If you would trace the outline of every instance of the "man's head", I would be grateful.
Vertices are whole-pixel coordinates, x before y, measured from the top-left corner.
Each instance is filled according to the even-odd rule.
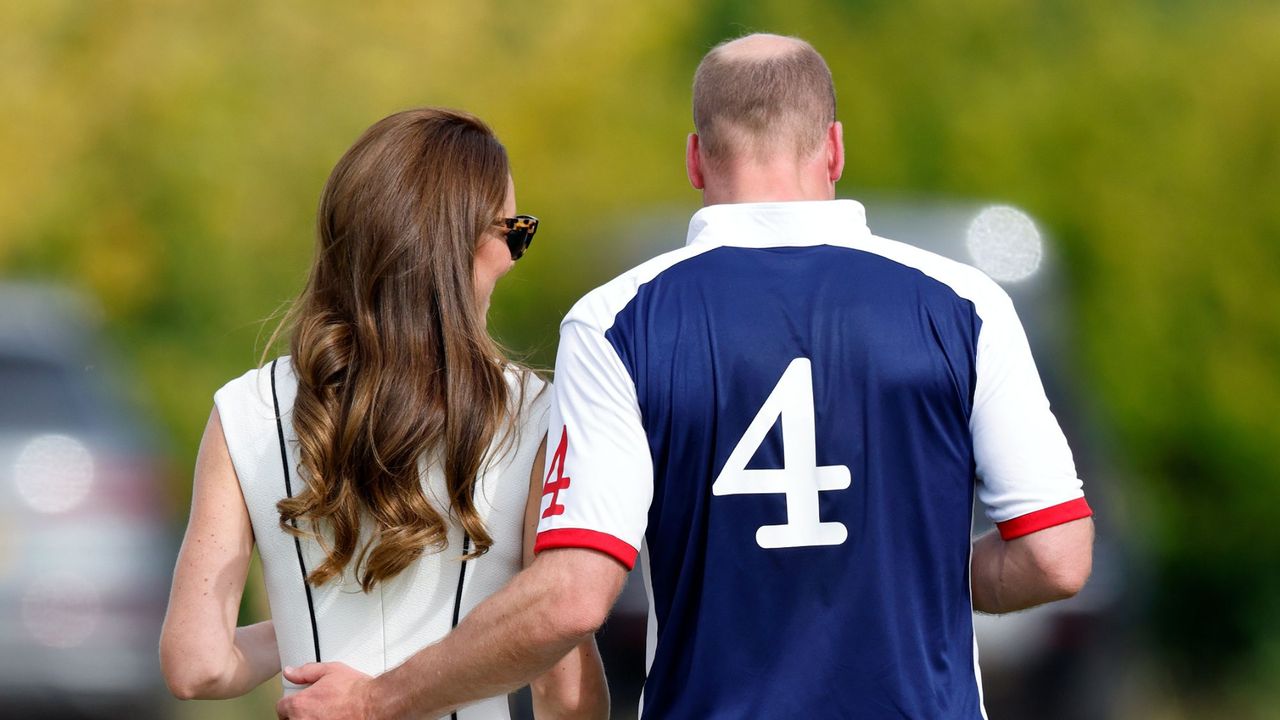
[[[695,74],[693,100],[694,123],[706,158],[717,159],[748,155],[759,161],[778,153],[790,153],[798,157],[812,153],[819,147],[829,126],[835,119],[835,98],[831,74],[823,58],[805,41],[795,38],[764,34],[756,34],[719,44],[705,56]]]
[[[707,179],[714,185],[718,175],[740,177],[752,168],[776,172],[781,168],[822,162],[838,178],[844,160],[839,124],[835,122],[835,98],[831,74],[823,58],[806,42],[797,38],[765,34],[756,34],[719,44],[707,54],[697,69],[694,82],[693,110],[696,132],[690,139],[690,178],[699,190]]]

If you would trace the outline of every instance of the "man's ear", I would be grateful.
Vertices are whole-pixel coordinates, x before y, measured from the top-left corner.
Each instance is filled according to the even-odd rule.
[[[828,175],[830,182],[834,183],[839,180],[842,175],[845,162],[845,151],[843,141],[843,131],[842,124],[838,121],[834,121],[829,126],[826,139],[828,159]]]
[[[700,156],[700,141],[697,133],[690,133],[687,140],[686,149],[686,169],[688,178],[693,188],[697,190],[704,190],[705,184],[702,169],[702,160]]]

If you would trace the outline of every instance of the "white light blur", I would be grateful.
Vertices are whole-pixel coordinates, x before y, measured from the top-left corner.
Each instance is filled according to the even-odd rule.
[[[1025,213],[1013,207],[1002,205],[993,205],[982,209],[971,222],[966,234],[966,245],[974,264],[994,279],[1001,282],[1014,282],[1026,279],[1036,273],[1043,259],[1043,243],[1040,233],[1033,220]]]
[[[22,602],[22,614],[24,626],[33,638],[42,645],[53,648],[71,648],[83,644],[97,627],[102,614],[102,608],[98,592],[89,581],[79,576],[64,573],[40,577],[28,587]]]
[[[13,466],[13,476],[18,494],[36,511],[52,514],[69,511],[82,503],[88,494],[94,478],[94,459],[88,447],[76,438],[59,434],[48,434],[35,437],[24,445],[18,454]]]

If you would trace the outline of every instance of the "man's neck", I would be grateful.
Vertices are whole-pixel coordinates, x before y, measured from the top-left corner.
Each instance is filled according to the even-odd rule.
[[[703,195],[703,205],[767,202],[781,202],[815,200],[830,200],[834,198],[834,184],[830,182],[820,166],[792,163],[746,164],[723,168],[707,174]]]

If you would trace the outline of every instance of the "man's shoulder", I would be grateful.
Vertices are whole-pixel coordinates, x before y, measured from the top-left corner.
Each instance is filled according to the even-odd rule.
[[[989,309],[1011,307],[1011,301],[1004,289],[982,271],[972,266],[897,240],[867,234],[855,239],[834,241],[834,245],[870,253],[901,266],[908,267],[949,288],[952,293],[974,304],[981,316]],[[626,271],[584,295],[567,313],[561,324],[580,323],[600,332],[609,331],[618,314],[635,298],[641,287],[679,264],[718,247],[712,244],[683,247],[661,254]]]
[[[1003,288],[978,268],[907,243],[870,234],[861,249],[873,253],[893,262],[911,268],[948,287],[954,294],[971,302],[976,306],[983,307],[993,304],[1009,304],[1010,300]]]
[[[584,324],[601,332],[608,330],[613,324],[615,318],[635,297],[641,287],[669,269],[712,248],[685,246],[656,256],[626,271],[584,295],[570,310],[563,319],[561,326],[575,322]]]

